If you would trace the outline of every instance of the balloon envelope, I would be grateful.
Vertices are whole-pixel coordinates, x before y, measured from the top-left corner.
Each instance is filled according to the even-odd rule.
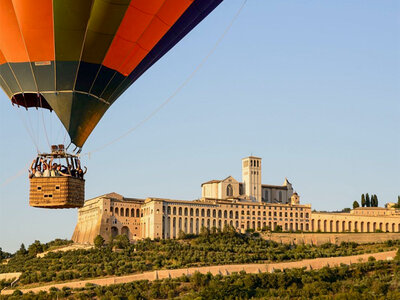
[[[138,78],[177,43],[223,1],[221,0],[34,0],[0,0],[0,85],[15,105],[27,107],[39,107],[54,110],[67,130],[73,143],[81,147],[111,104]]]

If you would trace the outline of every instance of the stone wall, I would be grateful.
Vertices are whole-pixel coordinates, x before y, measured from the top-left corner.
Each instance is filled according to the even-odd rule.
[[[265,239],[274,241],[279,243],[290,244],[305,244],[320,245],[326,243],[339,244],[342,242],[355,242],[360,244],[371,243],[375,243],[384,242],[388,240],[395,240],[400,239],[400,233],[271,233],[269,234],[264,234],[261,236]]]

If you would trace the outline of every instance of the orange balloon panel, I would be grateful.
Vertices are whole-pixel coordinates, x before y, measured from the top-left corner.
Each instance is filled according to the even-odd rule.
[[[4,57],[10,62],[25,62],[29,60],[19,26],[18,21],[15,14],[13,5],[12,0],[0,0],[0,27],[1,31],[0,38],[0,48],[3,53]]]
[[[117,32],[114,40],[104,60],[103,65],[110,68],[118,71],[125,76],[131,73],[132,71],[165,34],[191,4],[194,0],[188,0],[152,1],[151,4],[146,0],[138,0],[131,3]]]
[[[47,61],[54,60],[55,56],[54,43],[53,20],[53,4],[52,0],[13,0],[13,5],[24,40],[29,56],[31,62],[42,61]]]

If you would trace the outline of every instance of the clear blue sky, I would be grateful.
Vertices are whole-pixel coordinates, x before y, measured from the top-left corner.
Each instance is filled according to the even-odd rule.
[[[223,178],[229,175],[241,180],[241,158],[253,154],[263,158],[263,183],[282,184],[286,176],[301,196],[301,203],[311,203],[316,210],[335,210],[350,206],[365,192],[377,194],[381,204],[396,200],[400,192],[400,5],[399,1],[356,0],[352,1],[279,1],[249,0],[241,15],[216,51],[188,85],[158,114],[126,138],[84,159],[88,169],[85,197],[90,198],[114,191],[128,197],[162,197],[191,200],[201,196],[200,184],[206,180]],[[134,84],[108,111],[85,145],[84,152],[95,149],[133,127],[175,91],[200,62],[222,34],[241,4],[241,0],[225,0],[208,18]],[[30,244],[36,239],[45,242],[57,237],[70,239],[77,219],[77,210],[47,210],[31,208],[28,204],[28,177],[24,174],[0,188],[0,248],[14,252],[21,243]],[[25,111],[12,107],[5,94],[0,93],[0,155],[1,159],[0,184],[26,167],[37,152],[24,127],[23,119],[29,124]],[[45,111],[43,117],[47,125],[47,132],[53,142],[62,142],[63,134],[54,114]],[[42,152],[48,149],[43,133],[41,113],[31,111],[30,124],[38,134]]]

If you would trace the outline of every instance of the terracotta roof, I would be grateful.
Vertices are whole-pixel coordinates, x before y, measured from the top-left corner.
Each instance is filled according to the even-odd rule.
[[[210,181],[202,183],[201,186],[203,186],[205,184],[218,183],[222,181],[220,180],[210,180]]]
[[[286,190],[288,189],[287,186],[270,185],[267,184],[262,184],[262,187],[268,188],[272,188]]]

